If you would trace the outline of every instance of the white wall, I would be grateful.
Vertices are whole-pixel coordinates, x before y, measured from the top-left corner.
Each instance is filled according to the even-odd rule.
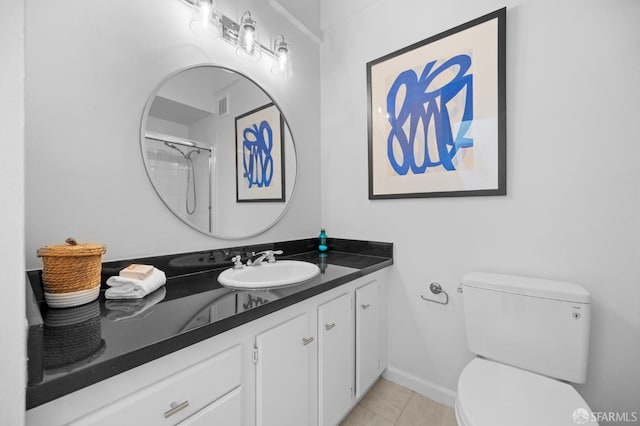
[[[0,424],[7,425],[20,425],[24,422],[25,396],[25,339],[24,232],[24,31],[24,2],[20,0],[0,1],[0,50],[2,57],[2,65],[0,69],[0,128],[2,132],[0,163],[0,198],[2,202],[0,217],[0,286],[2,293],[0,300],[0,340],[3,346],[0,356]]]
[[[178,0],[117,0],[99,3],[76,0],[64,0],[53,2],[26,2],[26,268],[38,268],[42,266],[34,252],[43,245],[62,242],[69,235],[81,241],[97,241],[107,245],[107,260],[199,250],[241,244],[302,238],[316,234],[319,222],[319,112],[319,48],[265,2],[256,0],[218,1],[220,11],[238,20],[244,10],[250,9],[259,24],[263,43],[269,45],[274,36],[284,32],[291,46],[295,73],[291,80],[281,80],[271,75],[268,57],[257,63],[241,60],[231,46],[221,40],[202,40],[189,30],[190,9]],[[164,77],[178,69],[198,63],[214,63],[234,68],[255,80],[271,94],[286,115],[296,142],[299,175],[296,192],[286,216],[269,231],[249,240],[229,241],[214,239],[192,229],[175,218],[156,195],[145,173],[139,146],[139,129],[142,113],[148,96]]]
[[[593,300],[592,339],[587,384],[577,387],[594,411],[640,411],[640,318],[638,277],[640,273],[640,197],[639,138],[640,60],[640,2],[631,0],[605,1],[507,1],[507,144],[508,196],[497,197],[385,200],[368,201],[366,62],[502,7],[505,1],[448,1],[381,0],[376,2],[357,2],[362,6],[349,16],[335,12],[335,25],[323,9],[324,43],[321,48],[322,104],[322,219],[329,235],[395,242],[395,261],[389,293],[390,377],[442,401],[451,403],[460,371],[472,356],[466,348],[461,297],[455,290],[464,272],[481,270],[548,277],[577,282],[590,290]],[[439,281],[452,298],[448,307],[425,302],[420,299],[431,281]]]

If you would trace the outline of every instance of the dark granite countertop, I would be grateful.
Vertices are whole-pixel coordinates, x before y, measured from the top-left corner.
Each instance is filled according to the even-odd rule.
[[[173,255],[123,260],[103,263],[103,286],[106,279],[131,263],[151,264],[166,272],[167,284],[142,300],[105,300],[103,288],[97,300],[81,306],[58,309],[48,307],[42,298],[41,271],[28,271],[27,309],[29,322],[28,347],[29,381],[26,394],[26,409],[32,408],[254,320],[393,264],[393,245],[389,243],[336,239],[329,239],[330,251],[326,257],[319,257],[315,250],[316,238]],[[316,263],[321,269],[321,274],[302,284],[270,290],[254,290],[234,291],[219,285],[217,275],[231,265],[230,258],[238,253],[243,256],[266,249],[281,249],[287,254],[278,258],[300,260]]]

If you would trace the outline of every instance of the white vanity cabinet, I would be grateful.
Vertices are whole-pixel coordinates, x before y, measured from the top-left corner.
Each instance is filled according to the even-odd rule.
[[[356,289],[355,294],[356,316],[355,315],[356,327],[356,397],[360,398],[377,379],[385,367],[381,355],[381,341],[384,337],[381,332],[381,319],[382,313],[380,289],[380,281],[374,280]]]
[[[350,411],[353,404],[354,374],[355,361],[354,352],[354,309],[352,293],[346,293],[318,307],[318,403],[319,411],[318,424],[323,426],[337,425],[340,420]]]
[[[209,338],[29,410],[26,414],[26,426],[89,425],[150,425],[299,426],[336,425],[343,419],[386,367],[385,273],[384,269],[352,281]]]
[[[314,359],[313,356],[316,349],[315,340],[310,324],[309,314],[305,313],[278,325],[257,335],[254,355],[256,362],[256,425],[261,426],[298,426],[310,423],[311,408],[310,399],[312,383],[310,369]]]

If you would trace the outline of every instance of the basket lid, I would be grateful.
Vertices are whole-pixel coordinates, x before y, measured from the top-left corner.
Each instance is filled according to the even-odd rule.
[[[74,238],[67,238],[64,245],[53,245],[42,247],[37,250],[37,254],[39,257],[50,256],[82,256],[101,255],[106,253],[106,246],[102,244],[92,243],[78,243]]]

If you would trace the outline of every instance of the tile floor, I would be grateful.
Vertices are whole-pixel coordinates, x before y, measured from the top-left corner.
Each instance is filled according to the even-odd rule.
[[[380,378],[339,426],[440,426],[457,426],[453,408],[437,403],[417,393],[385,379]]]

